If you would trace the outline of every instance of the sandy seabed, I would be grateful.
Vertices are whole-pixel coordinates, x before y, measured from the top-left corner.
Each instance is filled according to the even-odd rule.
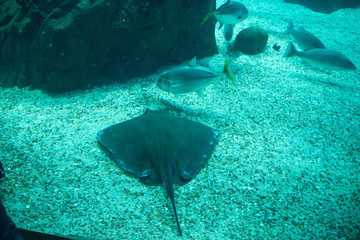
[[[294,58],[283,59],[284,48],[291,37],[278,33],[286,29],[286,20],[292,19],[296,28],[302,26],[320,38],[326,47],[344,53],[360,68],[360,9],[345,9],[329,14],[316,13],[303,7],[272,0],[247,1],[241,2],[249,8],[249,18],[236,26],[235,32],[250,26],[260,26],[269,32],[268,46],[262,54],[254,55],[228,54],[220,31],[216,33],[220,54],[198,62],[220,72],[226,57],[232,59],[232,68],[237,77],[236,85],[224,79],[204,89],[204,98],[199,98],[195,93],[184,95],[179,99],[154,87],[157,74],[141,79],[135,79],[125,84],[117,84],[58,95],[51,95],[35,90],[13,88],[0,90],[0,156],[7,175],[0,183],[0,196],[9,214],[18,227],[49,233],[100,239],[360,239],[360,72],[337,72],[315,69]],[[203,123],[219,130],[223,135],[210,161],[190,183],[175,189],[178,213],[184,236],[179,238],[170,201],[163,187],[152,187],[141,184],[137,179],[126,174],[101,149],[96,139],[97,132],[110,125],[142,115],[146,109],[167,109],[172,114]],[[278,53],[271,47],[276,42],[282,47]]]

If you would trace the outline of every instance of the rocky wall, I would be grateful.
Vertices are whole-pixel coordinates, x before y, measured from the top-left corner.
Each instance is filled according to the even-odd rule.
[[[201,19],[206,15],[213,0],[175,0],[171,1],[159,0],[148,1],[144,0],[57,0],[53,1],[41,0],[1,0],[0,11],[0,85],[5,87],[14,86],[23,87],[28,86],[52,92],[61,92],[89,87],[110,82],[118,82],[125,81],[133,77],[145,76],[154,72],[162,66],[167,65],[177,64],[196,56],[200,58],[213,55],[217,52],[214,36],[214,18],[200,26]]]
[[[314,11],[325,13],[330,13],[339,9],[344,8],[355,8],[360,6],[360,1],[358,0],[285,0],[285,2],[294,3],[302,5]]]

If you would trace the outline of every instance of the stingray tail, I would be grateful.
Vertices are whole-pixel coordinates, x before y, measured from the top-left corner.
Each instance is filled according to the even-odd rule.
[[[175,216],[178,229],[180,236],[182,236],[182,233],[180,225],[178,218],[175,201],[173,184],[172,181],[172,174],[169,174],[170,171],[168,170],[169,171],[165,171],[165,173],[161,174],[162,176],[163,181],[168,195],[169,196],[172,203],[173,209]]]
[[[175,216],[178,229],[180,237],[181,235],[182,237],[182,232],[178,218],[176,207],[175,202],[174,195],[174,193],[172,197],[170,197],[172,203]],[[173,186],[170,187],[173,189]]]
[[[231,64],[230,60],[227,59],[225,62],[224,66],[223,73],[225,73],[226,77],[232,82],[235,83],[235,76],[232,72],[230,68],[230,62]]]

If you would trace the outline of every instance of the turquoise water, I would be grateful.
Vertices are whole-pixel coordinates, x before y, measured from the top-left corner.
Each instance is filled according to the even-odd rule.
[[[268,46],[262,54],[254,55],[228,54],[229,46],[224,40],[220,29],[215,35],[220,53],[209,58],[199,59],[199,63],[220,72],[226,58],[230,58],[232,69],[238,80],[235,84],[223,79],[207,87],[202,99],[195,93],[185,94],[178,98],[153,86],[160,72],[144,78],[135,79],[125,84],[117,84],[58,95],[45,94],[38,90],[11,88],[1,88],[0,143],[1,160],[7,177],[1,180],[0,196],[9,215],[19,228],[74,237],[78,236],[94,239],[340,239],[356,239],[360,237],[359,217],[360,213],[360,157],[359,146],[360,98],[359,71],[341,72],[314,68],[297,58],[283,59],[286,43],[292,40],[291,36],[280,34],[287,26],[286,20],[292,19],[295,26],[303,26],[322,40],[326,47],[343,53],[360,67],[359,30],[359,9],[343,9],[329,15],[314,12],[298,5],[286,4],[280,1],[243,1],[250,13],[248,19],[235,27],[234,34],[249,26],[262,26],[269,34]],[[189,184],[175,188],[175,196],[183,237],[179,237],[170,201],[162,186],[146,186],[119,168],[100,147],[96,139],[97,132],[113,124],[134,118],[144,113],[146,108],[167,110],[173,115],[197,121],[217,129],[221,132],[221,138],[209,162]],[[270,47],[277,42],[281,47],[279,53]]]

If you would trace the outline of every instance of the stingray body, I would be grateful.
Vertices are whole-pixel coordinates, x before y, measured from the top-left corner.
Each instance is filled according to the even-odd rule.
[[[207,126],[199,123],[181,118],[171,116],[167,113],[149,110],[141,116],[109,127],[99,132],[97,137],[99,142],[113,154],[117,163],[126,171],[131,173],[140,178],[143,183],[150,185],[159,185],[163,183],[172,203],[177,225],[180,235],[182,234],[178,219],[175,201],[173,184],[183,185],[191,180],[206,163],[209,159],[220,136],[218,131]]]

